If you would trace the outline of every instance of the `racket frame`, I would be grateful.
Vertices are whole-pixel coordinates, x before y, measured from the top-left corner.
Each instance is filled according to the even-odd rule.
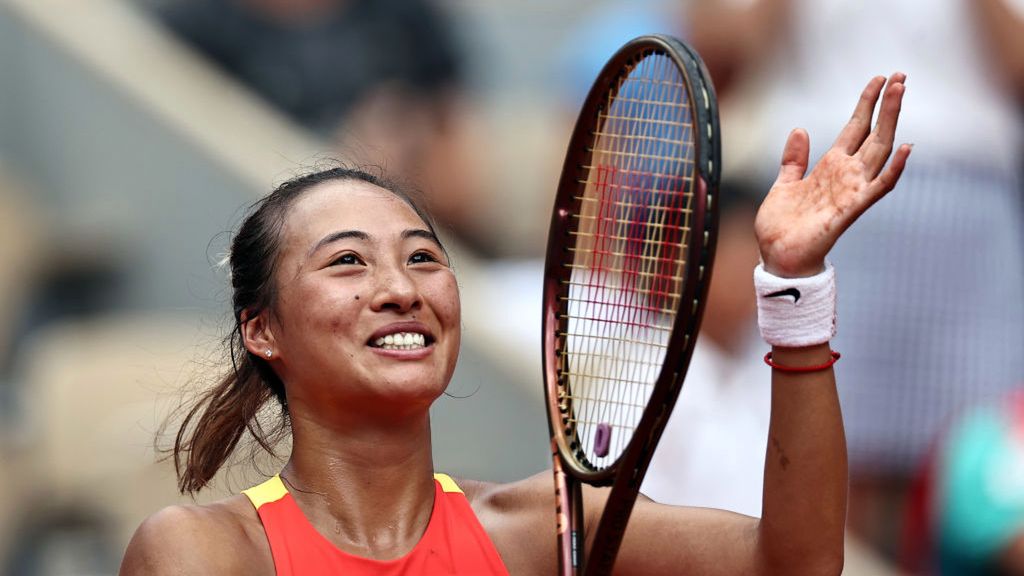
[[[666,35],[645,35],[628,42],[608,60],[587,96],[570,139],[553,209],[545,266],[542,342],[546,398],[556,491],[559,574],[570,575],[581,569],[585,575],[609,574],[646,470],[680,391],[699,328],[711,274],[717,229],[717,213],[714,197],[718,187],[721,158],[717,106],[709,75],[698,55],[681,41]],[[695,189],[689,242],[686,247],[685,284],[665,354],[665,361],[637,427],[626,448],[612,465],[597,470],[586,467],[575,457],[577,437],[568,438],[565,424],[571,410],[564,410],[559,399],[563,391],[557,347],[559,315],[564,313],[559,298],[572,273],[564,264],[573,213],[578,215],[586,181],[586,166],[591,165],[593,132],[600,127],[599,114],[606,108],[610,91],[617,90],[633,65],[654,52],[670,57],[684,78],[692,112],[695,153]],[[594,538],[592,556],[584,561],[585,542],[581,483],[612,487]]]

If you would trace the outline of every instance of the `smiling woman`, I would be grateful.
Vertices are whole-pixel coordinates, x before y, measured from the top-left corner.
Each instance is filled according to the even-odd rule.
[[[306,416],[325,410],[336,420],[344,413],[351,424],[361,426],[388,419],[409,401],[428,406],[443,391],[453,371],[459,347],[459,303],[456,283],[445,253],[430,226],[407,201],[379,185],[364,181],[334,180],[312,187],[292,204],[281,233],[283,240],[277,257],[276,298],[268,308],[243,310],[240,326],[247,350],[255,357],[268,353],[264,360],[282,381],[292,384],[286,390],[296,439],[306,432],[303,426]],[[412,349],[413,333],[422,336],[425,345]],[[392,338],[392,346],[378,347],[376,340]],[[394,345],[396,335],[402,339],[400,347]]]
[[[121,575],[242,574],[248,575],[411,574],[550,574],[556,570],[554,487],[550,471],[508,485],[455,479],[433,470],[429,407],[444,391],[454,371],[460,340],[460,304],[457,283],[430,221],[404,193],[363,172],[335,168],[288,181],[255,206],[232,243],[230,259],[235,325],[229,341],[234,368],[188,412],[176,439],[175,460],[183,493],[202,489],[227,459],[247,429],[268,449],[272,440],[255,416],[274,397],[281,407],[280,432],[292,434],[292,452],[280,473],[242,494],[205,505],[168,507],[147,519],[132,538],[122,564]],[[772,337],[772,402],[764,481],[763,520],[717,510],[667,506],[642,499],[635,504],[615,567],[620,574],[838,574],[842,571],[847,482],[845,444],[829,345],[794,305],[774,312],[774,323],[787,325],[785,337]],[[830,150],[809,173],[807,132],[794,130],[787,141],[778,179],[761,206],[754,226],[764,267],[758,272],[808,291],[827,281],[824,257],[843,231],[896,184],[911,149],[892,146],[906,78],[899,73],[869,81],[849,123]],[[587,486],[583,490],[585,524],[601,517],[608,492]],[[834,319],[826,305],[821,316],[827,329]],[[881,96],[878,118],[872,131],[873,109]]]
[[[270,347],[249,351],[246,346],[244,330],[263,324],[251,321],[272,310],[279,299],[282,283],[274,277],[282,266],[286,227],[290,221],[295,228],[297,221],[288,219],[289,211],[306,192],[321,185],[350,183],[388,192],[389,197],[402,202],[415,213],[419,225],[442,253],[432,220],[412,199],[410,194],[383,179],[366,172],[339,167],[311,173],[287,181],[257,203],[235,236],[231,248],[229,270],[232,286],[234,327],[227,340],[233,366],[216,386],[201,396],[187,413],[177,435],[173,453],[181,491],[193,493],[205,487],[231,454],[247,429],[260,445],[267,450],[289,430],[288,398],[281,378],[272,367],[274,349]],[[267,430],[255,417],[272,397],[281,405],[281,419]],[[336,230],[318,241],[341,240]],[[322,249],[319,242],[310,252]],[[360,299],[357,292],[352,299]]]

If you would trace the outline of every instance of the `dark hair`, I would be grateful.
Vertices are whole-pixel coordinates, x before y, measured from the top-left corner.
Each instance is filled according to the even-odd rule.
[[[312,187],[325,182],[353,180],[369,183],[389,191],[407,203],[436,236],[435,226],[429,216],[414,201],[411,193],[383,178],[358,169],[336,167],[299,176],[285,182],[268,195],[251,206],[246,217],[232,240],[228,260],[232,293],[233,327],[225,342],[232,366],[216,385],[201,394],[187,410],[176,435],[172,451],[179,489],[183,493],[194,493],[205,487],[231,455],[247,430],[261,448],[273,455],[273,447],[289,430],[289,419],[284,385],[265,359],[245,349],[242,329],[246,321],[275,304],[277,295],[275,275],[280,254],[281,235],[288,212],[296,200]],[[277,399],[280,410],[271,427],[265,426],[257,416],[272,397]]]

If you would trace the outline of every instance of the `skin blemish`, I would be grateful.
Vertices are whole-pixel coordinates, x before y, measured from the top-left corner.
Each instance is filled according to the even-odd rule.
[[[360,298],[360,297],[358,294],[354,296],[354,300],[359,300]]]
[[[785,452],[777,438],[772,437],[771,442],[773,448],[779,455],[779,463],[783,470],[787,469],[790,462],[789,458],[786,456]]]

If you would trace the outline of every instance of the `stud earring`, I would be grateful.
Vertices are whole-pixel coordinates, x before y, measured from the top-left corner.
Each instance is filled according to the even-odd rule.
[[[267,358],[271,358],[273,353],[271,349],[267,349],[265,352],[265,354]]]

